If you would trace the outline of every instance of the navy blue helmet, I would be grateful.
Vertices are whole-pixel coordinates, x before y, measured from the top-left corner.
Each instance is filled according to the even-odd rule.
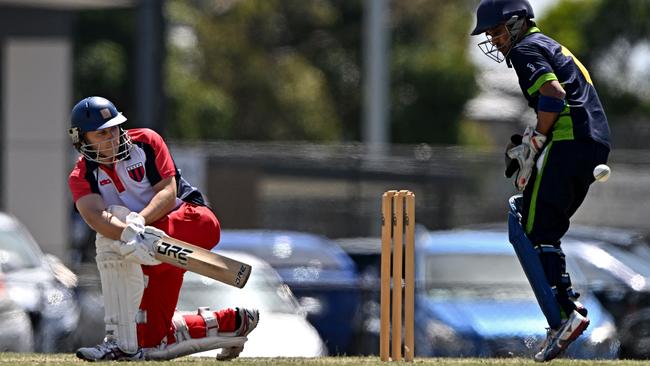
[[[534,14],[531,4],[526,0],[481,0],[476,11],[477,21],[476,28],[472,31],[471,35],[478,35],[484,33],[489,29],[509,20],[514,16],[526,19],[534,18]]]
[[[71,114],[71,128],[78,128],[80,133],[84,133],[90,131],[94,131],[114,126],[122,123],[126,121],[126,117],[119,112],[112,102],[105,98],[97,96],[94,96],[85,98],[77,103],[73,108]]]
[[[71,113],[71,127],[68,131],[70,137],[75,148],[83,154],[87,159],[103,163],[109,163],[122,160],[128,157],[128,153],[131,143],[129,136],[122,128],[119,128],[119,133],[114,137],[117,151],[109,151],[110,149],[101,149],[98,144],[88,144],[84,139],[84,133],[91,131],[95,131],[117,126],[123,123],[127,120],[125,116],[119,112],[112,102],[105,98],[97,96],[93,96],[82,99],[74,106]]]

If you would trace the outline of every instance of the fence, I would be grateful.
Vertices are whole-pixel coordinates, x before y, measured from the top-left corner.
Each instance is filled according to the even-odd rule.
[[[431,229],[440,229],[478,223],[506,221],[507,198],[515,192],[511,182],[503,176],[503,152],[455,147],[434,147],[427,145],[393,145],[384,149],[379,156],[370,156],[368,147],[361,144],[335,144],[214,142],[197,145],[174,144],[171,148],[179,166],[192,182],[200,186],[221,220],[223,228],[261,228],[306,231],[325,235],[333,238],[356,236],[379,236],[380,195],[386,190],[397,187],[414,191],[418,195],[417,222]],[[611,155],[612,178],[606,183],[597,183],[574,219],[576,223],[646,229],[645,218],[650,212],[650,174],[650,151],[616,151]]]

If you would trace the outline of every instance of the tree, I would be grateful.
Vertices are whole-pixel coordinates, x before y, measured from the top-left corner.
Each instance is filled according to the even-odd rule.
[[[99,11],[87,11],[81,12],[75,25],[75,36],[73,85],[75,102],[90,95],[98,95],[108,98],[127,116],[134,116],[133,105],[133,91],[132,86],[134,65],[132,56],[134,45],[134,12],[125,8]]]
[[[592,72],[601,98],[612,122],[636,115],[647,115],[650,111],[650,67],[644,62],[645,68],[638,70],[638,59],[632,56],[641,57],[638,52],[650,53],[650,21],[650,2],[643,0],[565,0],[557,3],[539,23],[543,31],[570,49]]]
[[[174,33],[186,41],[178,39],[172,44],[168,65],[170,105],[170,132],[180,138],[273,139],[300,139],[316,141],[355,140],[360,139],[361,101],[361,39],[364,2],[347,0],[258,0],[213,2],[172,0],[168,3],[167,12]],[[464,103],[475,92],[474,71],[466,56],[466,39],[471,20],[471,10],[466,3],[440,0],[393,1],[391,20],[393,34],[391,48],[392,119],[394,142],[436,142],[453,143],[457,141],[457,126]]]

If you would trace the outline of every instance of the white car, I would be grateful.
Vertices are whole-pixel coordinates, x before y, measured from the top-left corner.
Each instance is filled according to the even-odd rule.
[[[276,271],[267,263],[256,257],[237,252],[220,251],[218,253],[252,265],[251,275],[244,289],[239,289],[191,272],[186,272],[177,307],[180,311],[196,311],[198,307],[207,306],[216,311],[225,308],[245,307],[260,309],[260,318],[257,328],[250,334],[240,357],[319,357],[327,355],[327,349],[315,328],[306,319],[306,314],[301,309],[288,286],[284,284]],[[212,350],[191,355],[199,357],[215,357],[221,350]]]

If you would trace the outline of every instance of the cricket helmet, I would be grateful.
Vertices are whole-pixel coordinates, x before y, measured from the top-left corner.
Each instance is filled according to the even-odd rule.
[[[100,144],[88,144],[84,139],[84,133],[91,131],[96,131],[120,125],[128,119],[123,114],[118,111],[114,104],[105,98],[97,96],[92,96],[83,99],[74,106],[71,113],[71,126],[68,132],[74,146],[85,157],[89,160],[101,163],[110,163],[126,159],[131,146],[131,140],[125,130],[120,127],[118,129],[119,133],[114,138],[113,144],[117,146],[117,152],[110,152],[106,149],[100,150]]]
[[[534,14],[531,4],[526,0],[481,0],[476,11],[477,23],[471,35],[478,35],[483,33],[489,29],[509,20],[514,16],[523,19],[529,19],[534,18]]]

